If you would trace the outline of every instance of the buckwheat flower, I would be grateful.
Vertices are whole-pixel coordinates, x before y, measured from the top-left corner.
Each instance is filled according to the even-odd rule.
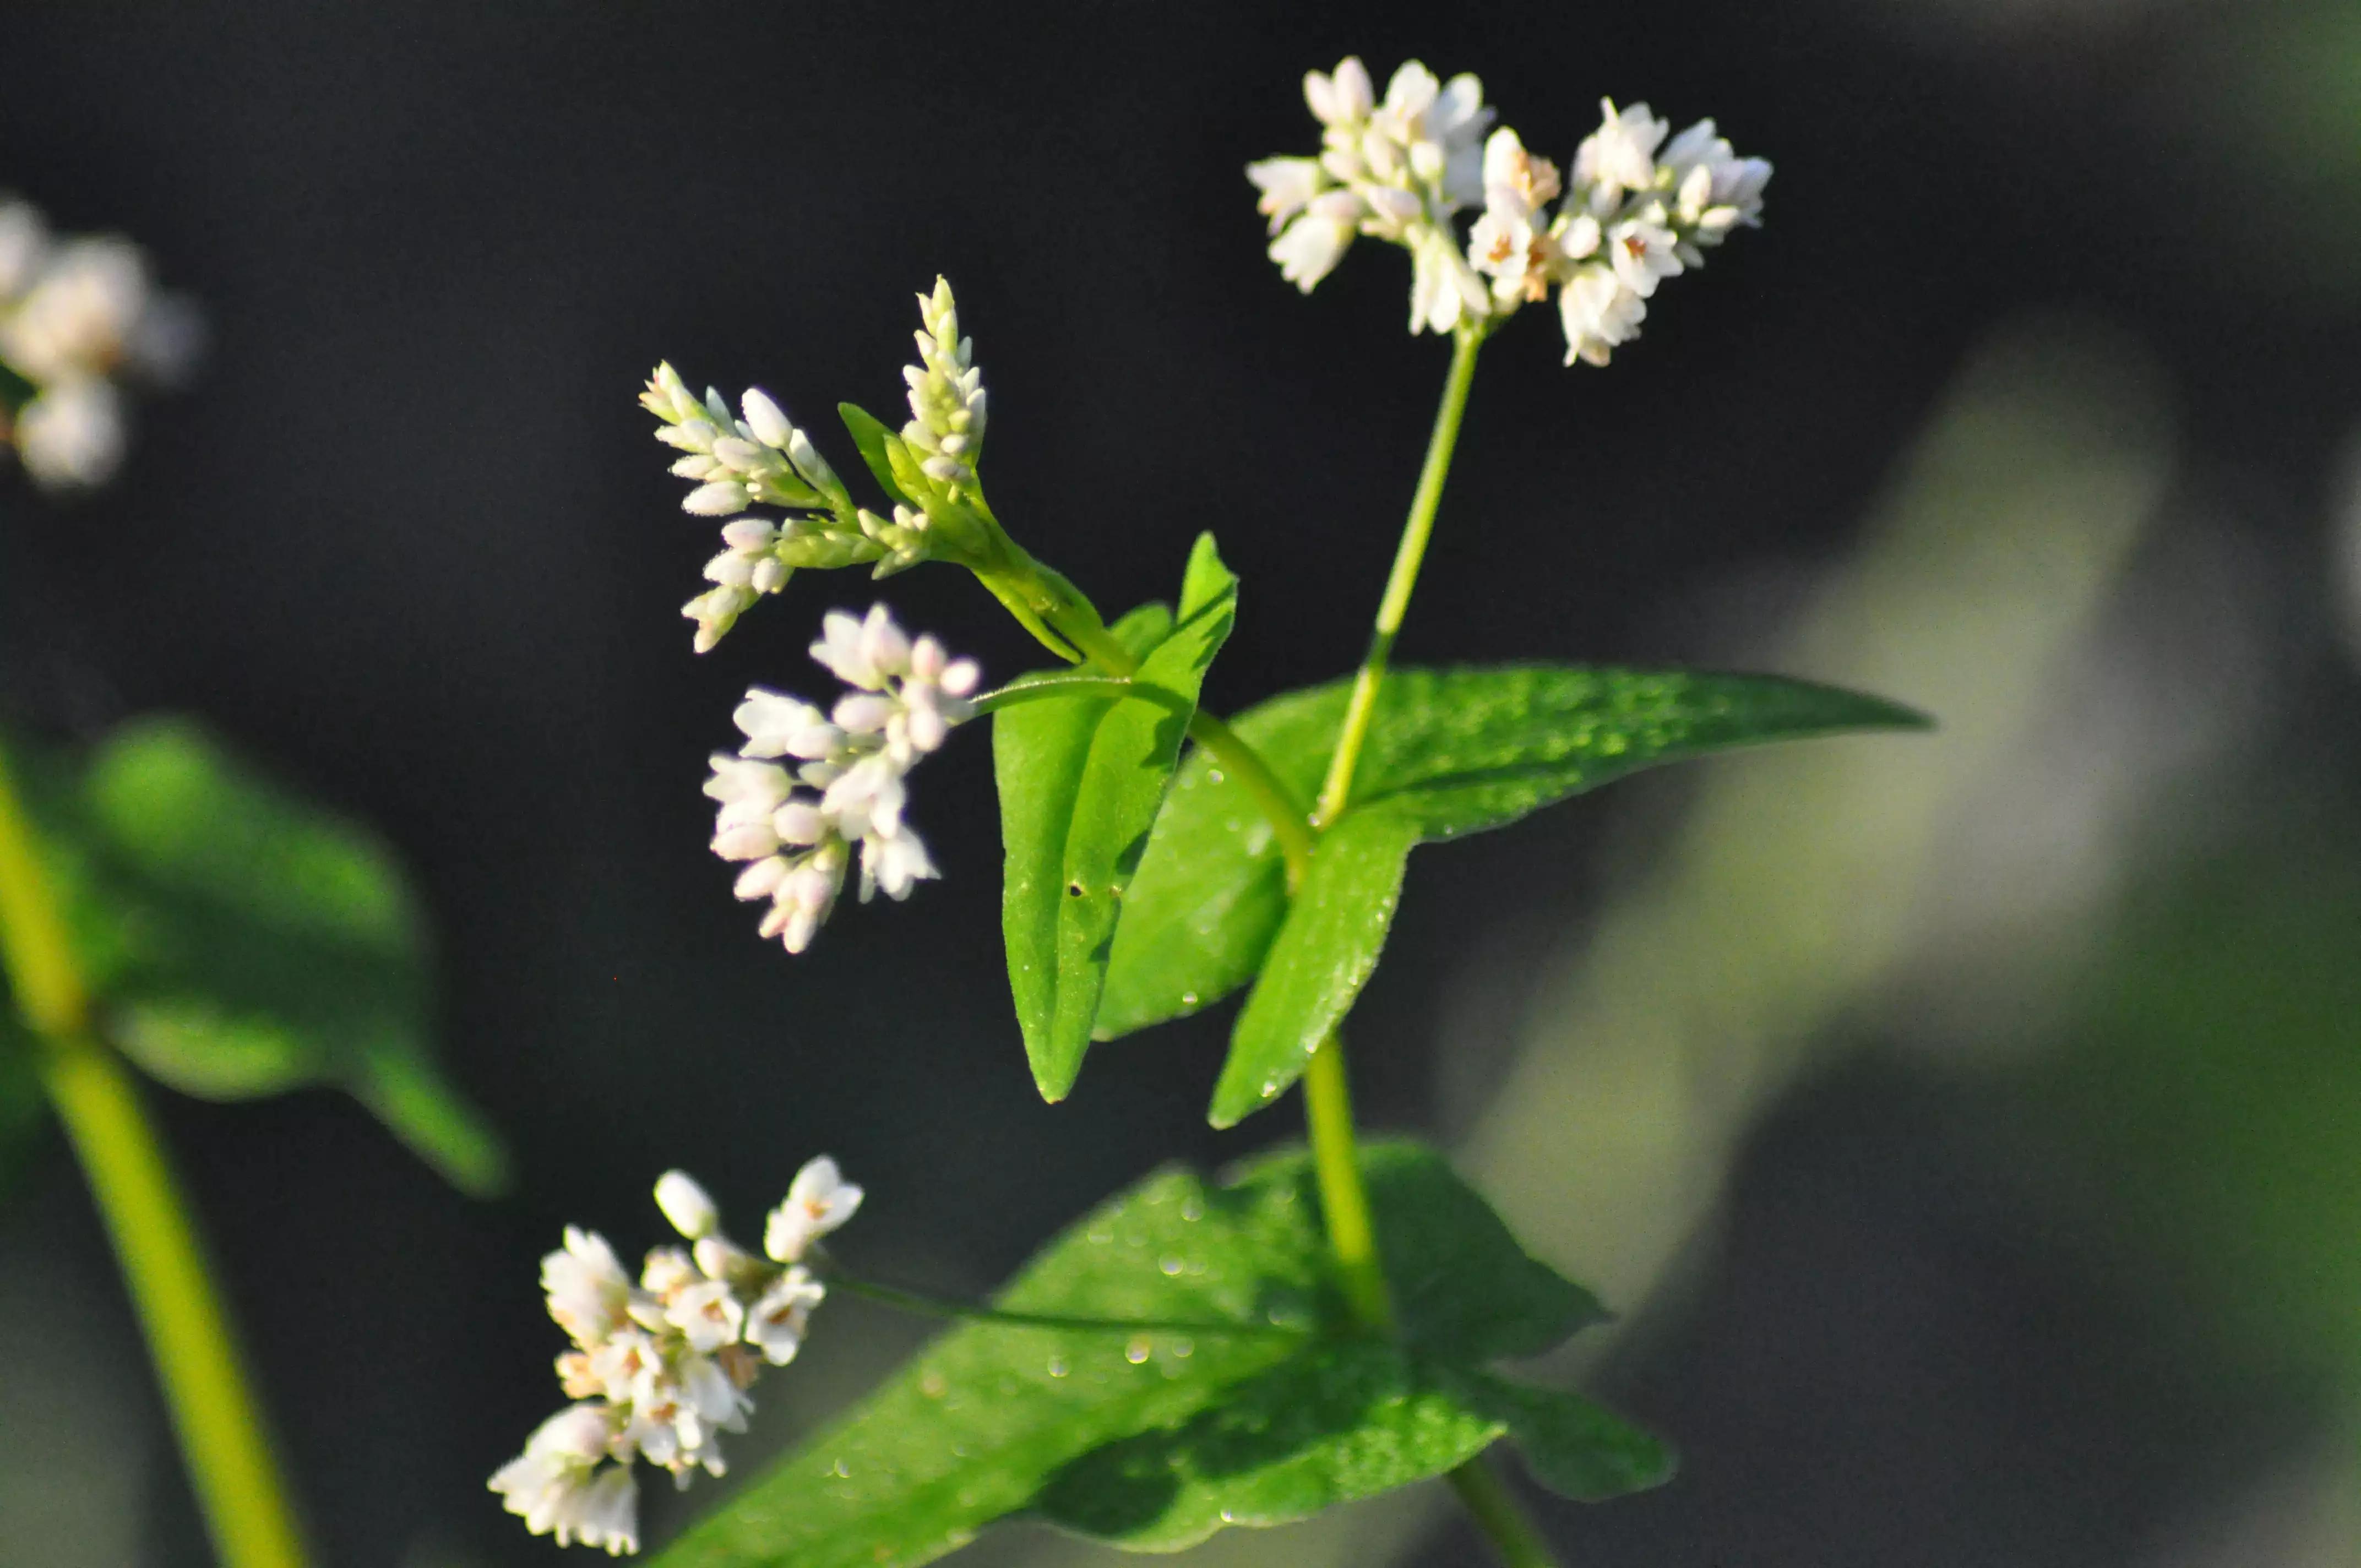
[[[911,418],[899,433],[920,458],[921,468],[930,477],[952,487],[973,484],[986,422],[986,394],[981,385],[981,371],[972,365],[972,341],[961,336],[955,302],[948,281],[939,276],[932,294],[918,296],[923,327],[916,335],[920,363],[905,368]]]
[[[1664,148],[1660,162],[1671,176],[1677,194],[1676,214],[1681,225],[1719,236],[1734,226],[1760,225],[1763,192],[1772,173],[1771,164],[1760,159],[1739,159],[1729,142],[1718,135],[1714,120],[1707,118],[1688,127]]]
[[[1317,159],[1301,157],[1276,157],[1247,165],[1247,176],[1261,192],[1257,210],[1269,217],[1268,232],[1276,236],[1294,215],[1307,206],[1325,187],[1328,180]]]
[[[1580,267],[1560,291],[1561,315],[1567,345],[1565,363],[1571,365],[1577,359],[1597,366],[1608,365],[1612,349],[1636,336],[1646,310],[1646,302],[1621,282],[1612,269],[1593,263]]]
[[[1308,294],[1334,268],[1359,232],[1363,222],[1372,212],[1361,195],[1350,190],[1332,189],[1312,198],[1305,212],[1294,218],[1270,245],[1267,254],[1279,266],[1283,279]]]
[[[1669,129],[1667,123],[1653,116],[1644,102],[1619,111],[1611,99],[1601,99],[1602,125],[1578,147],[1575,166],[1576,182],[1588,192],[1588,201],[1594,214],[1603,218],[1627,192],[1646,190],[1656,181],[1655,155]]]
[[[38,208],[20,198],[0,195],[0,304],[14,299],[31,285],[49,250],[50,241],[47,220]]]
[[[1332,75],[1308,71],[1304,81],[1304,93],[1308,106],[1323,126],[1337,130],[1355,130],[1370,116],[1374,106],[1374,84],[1366,68],[1358,57],[1346,57]]]
[[[770,1365],[785,1365],[794,1359],[806,1334],[811,1311],[825,1299],[825,1288],[799,1265],[788,1267],[750,1309],[744,1330],[744,1343],[754,1347]]]
[[[579,1347],[557,1358],[559,1383],[572,1403],[535,1429],[522,1453],[492,1475],[488,1485],[534,1531],[620,1553],[637,1551],[637,1490],[631,1465],[639,1459],[668,1472],[684,1487],[697,1471],[719,1476],[728,1470],[721,1435],[744,1431],[753,1404],[749,1393],[765,1365],[784,1365],[797,1355],[826,1290],[807,1267],[772,1262],[740,1248],[722,1233],[717,1206],[694,1179],[675,1169],[656,1183],[658,1207],[694,1245],[652,1248],[634,1288],[606,1243],[593,1233],[569,1227],[564,1249],[544,1259],[543,1275],[552,1313]],[[860,1198],[823,1156],[799,1171],[782,1211],[798,1203],[813,1235],[844,1223]]]
[[[605,1464],[618,1432],[613,1410],[597,1404],[577,1404],[556,1413],[533,1432],[521,1455],[501,1467],[489,1480],[489,1489],[501,1494],[506,1510],[522,1516],[531,1533],[552,1533],[560,1546],[576,1541],[619,1555],[637,1552],[636,1486],[626,1465]]]
[[[1682,259],[1676,253],[1676,236],[1665,225],[1666,215],[1661,206],[1650,205],[1638,215],[1615,225],[1607,234],[1606,248],[1619,280],[1632,292],[1643,299],[1653,296],[1661,279],[1679,274],[1686,269]]]
[[[541,1280],[550,1315],[586,1351],[600,1345],[609,1334],[624,1326],[631,1286],[609,1244],[597,1234],[569,1226],[565,1233],[563,1249],[547,1254],[542,1261]]]
[[[799,1262],[815,1241],[845,1224],[858,1210],[864,1195],[862,1188],[845,1181],[836,1162],[826,1155],[807,1162],[793,1179],[785,1200],[767,1216],[763,1252],[775,1262],[791,1265]]]
[[[714,1234],[719,1223],[718,1207],[701,1185],[685,1172],[676,1169],[665,1172],[654,1188],[655,1201],[668,1222],[686,1237],[694,1242]]]
[[[49,384],[16,413],[13,438],[25,470],[36,483],[53,489],[88,488],[107,481],[120,466],[126,444],[121,398],[113,384],[97,377],[78,374]]]

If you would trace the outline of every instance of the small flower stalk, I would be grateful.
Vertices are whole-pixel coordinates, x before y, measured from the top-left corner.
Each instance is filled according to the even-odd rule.
[[[734,413],[715,388],[698,399],[668,363],[656,367],[639,400],[658,421],[657,439],[680,453],[670,471],[693,484],[681,503],[691,515],[722,519],[722,549],[705,567],[709,587],[684,606],[683,614],[696,624],[695,651],[708,652],[760,598],[780,592],[795,571],[870,565],[879,578],[934,558],[975,565],[990,554],[995,532],[976,474],[988,401],[948,282],[939,277],[932,293],[919,295],[918,363],[904,368],[911,418],[896,434],[853,410],[846,415],[857,439],[872,436],[862,453],[889,498],[884,511],[858,505],[848,488],[775,400],[757,388],[745,391]]]
[[[488,1484],[533,1532],[622,1555],[638,1551],[636,1459],[664,1469],[684,1488],[698,1468],[717,1476],[727,1472],[719,1435],[744,1430],[750,1390],[764,1367],[794,1361],[826,1288],[807,1265],[823,1237],[852,1218],[863,1196],[825,1155],[804,1165],[765,1224],[763,1255],[748,1253],[721,1233],[717,1205],[684,1171],[666,1172],[654,1188],[658,1206],[689,1245],[652,1248],[635,1283],[598,1234],[568,1226],[562,1248],[544,1257],[541,1276],[550,1314],[574,1343],[555,1363],[561,1387],[574,1402],[547,1420]]]
[[[920,759],[942,746],[952,728],[971,717],[980,671],[971,660],[953,659],[933,636],[908,637],[881,603],[862,618],[830,611],[810,655],[852,688],[828,712],[792,696],[758,686],[750,689],[732,718],[745,738],[736,753],[715,752],[704,792],[719,804],[712,851],[727,861],[746,862],[734,889],[741,900],[770,902],[759,929],[794,953],[804,951],[831,913],[856,858],[863,903],[880,890],[898,902],[919,882],[939,875],[921,839],[905,818],[907,774]]]
[[[12,447],[28,477],[44,489],[89,489],[113,477],[127,445],[125,384],[168,385],[181,379],[194,360],[203,331],[192,303],[156,288],[145,251],[118,236],[54,236],[38,208],[0,193],[0,447]]]
[[[1323,132],[1318,158],[1273,158],[1247,166],[1274,238],[1268,251],[1286,279],[1308,293],[1333,269],[1356,236],[1381,238],[1412,253],[1411,332],[1488,331],[1521,306],[1556,296],[1568,363],[1608,364],[1614,349],[1635,337],[1661,280],[1703,265],[1706,253],[1739,227],[1758,226],[1771,165],[1738,156],[1708,118],[1667,140],[1669,126],[1642,104],[1621,108],[1602,100],[1602,123],[1576,148],[1570,181],[1553,161],[1530,152],[1513,128],[1497,127],[1472,75],[1442,84],[1416,60],[1400,68],[1380,104],[1360,60],[1347,58],[1333,74],[1307,74],[1304,94]],[[1459,212],[1481,204],[1464,244],[1454,226]]]

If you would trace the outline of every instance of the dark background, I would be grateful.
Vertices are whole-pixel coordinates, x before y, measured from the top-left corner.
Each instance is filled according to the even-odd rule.
[[[122,229],[206,308],[214,348],[191,390],[146,408],[127,472],[102,495],[49,507],[10,487],[5,690],[14,718],[71,738],[148,709],[187,709],[401,847],[439,923],[446,1063],[513,1142],[519,1187],[489,1205],[460,1199],[334,1094],[220,1107],[159,1095],[253,1349],[324,1563],[413,1567],[546,1560],[481,1485],[555,1399],[533,1263],[570,1220],[645,1245],[653,1175],[686,1165],[749,1226],[804,1157],[828,1148],[870,1190],[858,1250],[882,1272],[975,1290],[1097,1196],[1169,1156],[1223,1160],[1292,1132],[1292,1106],[1217,1136],[1202,1123],[1226,1012],[1105,1048],[1062,1107],[1034,1097],[1003,989],[988,746],[970,734],[920,776],[914,812],[946,874],[904,905],[845,910],[799,961],[759,942],[705,845],[702,764],[750,680],[818,688],[801,652],[823,607],[869,603],[866,582],[805,577],[700,660],[676,611],[710,549],[631,399],[657,357],[730,389],[757,381],[815,425],[836,399],[896,406],[917,291],[948,274],[992,390],[991,496],[1015,533],[1112,608],[1173,592],[1190,538],[1211,526],[1246,584],[1241,621],[1207,691],[1219,709],[1341,672],[1356,654],[1419,457],[1445,348],[1405,334],[1402,259],[1365,247],[1306,302],[1267,262],[1242,164],[1312,143],[1296,81],[1345,53],[1475,71],[1529,144],[1564,159],[1610,92],[1775,160],[1766,223],[1667,288],[1609,372],[1565,368],[1545,312],[1491,347],[1401,658],[1715,660],[1778,608],[1778,584],[1844,559],[1869,502],[1975,344],[2032,308],[2105,322],[2152,356],[2181,431],[2176,494],[2233,493],[2241,558],[2259,563],[2318,800],[2350,809],[2351,675],[2334,651],[2328,526],[2361,346],[2361,38],[2343,6],[1815,3],[1297,12],[1279,6],[454,8],[9,6],[0,16],[0,176],[69,229]],[[1600,1509],[1540,1505],[1576,1562],[1715,1564],[2180,1563],[2347,1408],[2275,1352],[2226,1351],[2186,1323],[2178,1275],[2013,1182],[1982,1128],[2015,1112],[1876,1052],[1809,1077],[1752,1134],[1684,1302],[1609,1360],[1602,1387],[1681,1442],[1689,1468],[1663,1494]],[[28,1532],[26,1563],[200,1563],[205,1552],[76,1172],[53,1138],[0,1212],[0,1247],[21,1278],[0,1384],[93,1365],[5,1445],[92,1453],[124,1504],[108,1537]],[[1586,919],[1615,852],[1645,856],[1647,808],[1603,803],[1420,861],[1385,970],[1356,1025],[1355,1073],[1371,1123],[1430,1129],[1450,994],[1471,953]],[[926,570],[889,586],[897,611],[1005,676],[1038,655],[953,573]],[[839,1367],[798,1365],[767,1442],[853,1394],[901,1332],[851,1307]],[[1473,1543],[1444,1528],[1425,1560],[1466,1561]]]

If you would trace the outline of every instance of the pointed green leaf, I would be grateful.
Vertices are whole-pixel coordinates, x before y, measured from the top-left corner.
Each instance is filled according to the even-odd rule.
[[[917,505],[900,487],[889,452],[890,446],[899,440],[886,426],[854,403],[845,402],[838,404],[839,414],[869,471],[884,491],[889,505]]]
[[[424,929],[398,865],[374,838],[264,782],[192,722],[156,718],[123,727],[101,746],[78,781],[44,789],[36,806],[52,844],[107,1036],[157,1079],[198,1097],[241,1100],[326,1081],[344,1085],[453,1184],[476,1193],[496,1190],[506,1179],[500,1143],[432,1065]]]
[[[1396,907],[1409,852],[1418,840],[1420,825],[1412,816],[1381,808],[1348,813],[1320,839],[1303,881],[1271,947],[1260,976],[1237,1022],[1209,1112],[1213,1125],[1227,1128],[1274,1100],[1300,1077],[1312,1051],[1345,1014],[1375,967]]]
[[[1381,1143],[1363,1150],[1377,1225],[1406,1331],[1400,1345],[1366,1338],[1349,1328],[1332,1286],[1311,1163],[1300,1150],[1267,1157],[1218,1185],[1184,1171],[1162,1171],[1099,1208],[1049,1245],[1000,1297],[1003,1307],[1031,1312],[1188,1325],[1128,1331],[967,1323],[941,1336],[876,1394],[698,1525],[660,1559],[663,1568],[909,1568],[957,1548],[994,1519],[1027,1513],[1133,1549],[1174,1550],[1224,1526],[1276,1524],[1443,1473],[1523,1420],[1528,1391],[1499,1385],[1482,1367],[1504,1345],[1547,1348],[1557,1330],[1589,1320],[1596,1304],[1524,1254],[1488,1207],[1429,1148]]]
[[[1554,1493],[1579,1501],[1600,1501],[1662,1485],[1672,1477],[1677,1465],[1665,1444],[1580,1395],[1517,1384],[1485,1372],[1450,1374],[1445,1383],[1470,1409],[1499,1420],[1536,1480]]]
[[[1108,956],[1131,878],[1167,790],[1206,668],[1230,631],[1237,588],[1205,535],[1199,543],[1184,588],[1195,599],[1176,624],[1159,607],[1155,620],[1126,619],[1115,632],[1142,661],[1121,695],[1083,694],[1027,702],[994,715],[994,749],[1006,851],[1003,909],[1012,988],[1030,1062],[1043,1097],[1055,1102],[1071,1089],[1091,1040]]]
[[[1557,665],[1396,670],[1385,680],[1356,782],[1356,808],[1389,802],[1416,818],[1422,839],[1442,839],[1499,825],[1643,767],[1730,748],[1856,730],[1924,728],[1924,716],[1878,698],[1781,677]],[[1098,1026],[1109,1038],[1210,1004],[1255,978],[1286,916],[1281,859],[1252,796],[1200,752],[1184,762],[1139,868],[1112,958]],[[1349,683],[1339,682],[1272,698],[1234,720],[1234,725],[1303,800],[1316,794],[1343,713]]]

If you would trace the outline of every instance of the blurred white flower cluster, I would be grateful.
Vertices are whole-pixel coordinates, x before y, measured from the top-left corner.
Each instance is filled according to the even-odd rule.
[[[105,481],[119,466],[126,444],[126,422],[118,377],[161,384],[179,379],[196,356],[202,328],[192,303],[155,288],[144,252],[126,238],[110,236],[54,236],[40,211],[21,199],[0,194],[0,445],[13,446],[30,478],[49,488],[87,488]]]
[[[1601,125],[1576,149],[1570,188],[1556,165],[1528,151],[1515,131],[1504,126],[1484,135],[1495,116],[1470,74],[1442,84],[1416,60],[1397,71],[1380,104],[1362,62],[1348,57],[1333,74],[1308,73],[1304,95],[1323,127],[1323,150],[1315,158],[1271,158],[1247,167],[1275,237],[1268,250],[1287,279],[1307,292],[1334,268],[1356,236],[1386,239],[1412,252],[1411,330],[1444,333],[1465,324],[1482,328],[1556,289],[1570,363],[1607,364],[1614,347],[1635,336],[1660,280],[1696,266],[1736,227],[1758,225],[1770,164],[1737,156],[1708,118],[1673,137],[1643,103],[1622,110],[1603,100]],[[1479,202],[1482,207],[1463,247],[1453,220]]]
[[[969,716],[980,672],[972,660],[953,660],[931,635],[910,639],[879,603],[862,620],[842,611],[829,612],[810,654],[853,688],[829,713],[785,694],[754,686],[732,717],[746,739],[736,754],[715,752],[704,793],[719,803],[712,850],[726,860],[749,862],[734,888],[741,900],[771,900],[759,929],[792,952],[803,951],[833,908],[858,845],[863,902],[880,889],[898,901],[919,881],[939,875],[922,841],[904,818],[907,772]]]
[[[766,1222],[763,1257],[747,1252],[720,1233],[717,1206],[697,1182],[681,1171],[667,1172],[655,1186],[658,1206],[690,1245],[652,1248],[636,1284],[598,1234],[568,1226],[563,1248],[544,1257],[541,1276],[550,1314],[575,1343],[555,1364],[559,1381],[573,1403],[543,1423],[488,1484],[533,1531],[621,1554],[638,1550],[636,1457],[665,1469],[685,1487],[697,1467],[718,1476],[727,1470],[718,1434],[744,1430],[750,1390],[764,1365],[792,1362],[826,1289],[804,1262],[817,1242],[852,1217],[863,1196],[824,1155],[805,1165]]]
[[[735,416],[716,389],[697,399],[668,363],[657,366],[639,400],[661,422],[656,438],[682,453],[671,471],[695,483],[682,504],[692,514],[725,519],[722,551],[705,568],[712,587],[687,603],[682,612],[696,623],[695,650],[708,652],[762,595],[779,592],[794,570],[873,564],[880,577],[945,553],[957,555],[971,532],[969,511],[983,510],[975,466],[984,431],[986,397],[947,280],[939,278],[931,294],[920,294],[919,362],[904,369],[911,417],[897,434],[879,429],[872,466],[891,495],[890,516],[859,506],[807,436],[764,391],[748,389]],[[752,514],[758,506],[780,509],[777,519]]]

